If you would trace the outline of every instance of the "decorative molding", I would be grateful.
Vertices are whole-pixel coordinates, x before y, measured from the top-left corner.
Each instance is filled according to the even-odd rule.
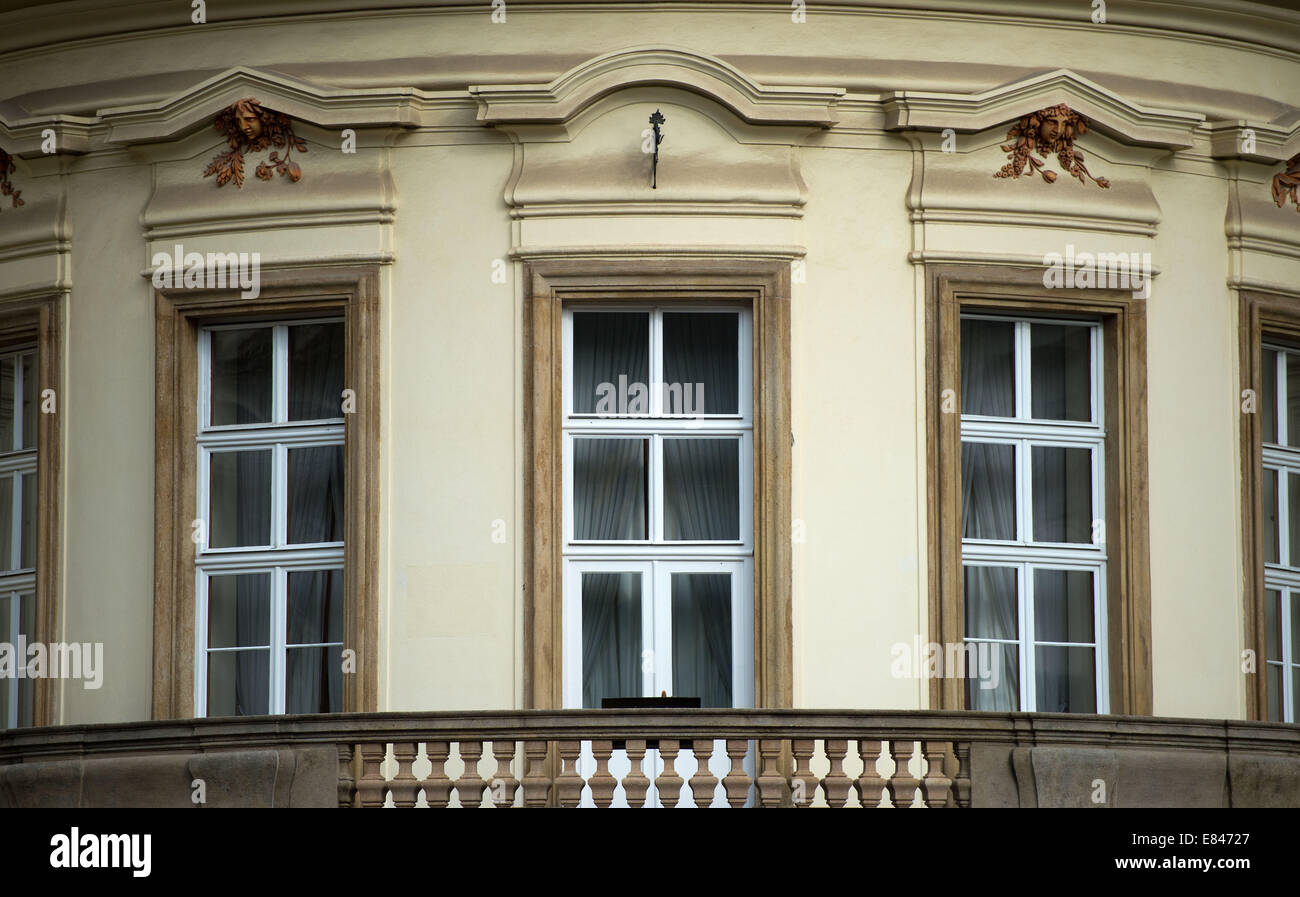
[[[166,141],[193,130],[231,106],[251,96],[264,97],[263,105],[298,120],[327,128],[356,127],[416,127],[422,123],[422,112],[439,102],[440,96],[409,87],[361,89],[323,87],[308,81],[250,67],[238,66],[205,80],[172,97],[155,102],[101,109],[97,116],[107,127],[107,143],[117,145]]]
[[[517,124],[560,125],[567,123],[604,96],[619,90],[640,86],[677,87],[709,97],[725,106],[749,124],[829,128],[838,121],[832,109],[845,92],[842,88],[760,85],[728,62],[687,49],[662,46],[638,46],[600,55],[545,83],[490,85],[471,85],[468,92],[480,102],[479,121],[489,125]]]
[[[1255,122],[1244,120],[1218,120],[1207,124],[1211,143],[1211,155],[1217,159],[1238,159],[1272,165],[1287,160],[1300,153],[1300,111],[1293,111],[1270,122]]]
[[[1300,201],[1297,197],[1297,188],[1300,188],[1300,153],[1287,160],[1286,169],[1273,175],[1271,188],[1274,201],[1278,208],[1283,208],[1288,200],[1300,211]]]
[[[80,154],[89,151],[92,130],[99,122],[98,117],[58,114],[40,117],[11,118],[0,110],[0,138],[14,157],[32,158],[45,155],[46,131],[54,131],[57,152],[67,154]]]
[[[1082,152],[1074,148],[1075,137],[1087,133],[1087,120],[1063,104],[1036,111],[1022,118],[1008,132],[1006,140],[1015,142],[1000,146],[1010,161],[994,174],[995,178],[1019,178],[1027,164],[1031,174],[1038,173],[1048,184],[1056,181],[1057,173],[1044,168],[1045,161],[1035,158],[1034,153],[1055,154],[1062,169],[1086,185],[1088,179],[1092,179],[1099,187],[1110,188],[1107,178],[1095,178],[1087,170]]]
[[[9,176],[14,173],[16,167],[13,158],[3,150],[0,150],[0,195],[11,197],[12,207],[16,208],[25,204],[20,197],[22,191],[15,190]]]
[[[887,130],[941,131],[950,128],[955,131],[978,132],[1024,116],[1027,109],[1039,110],[1062,105],[1087,118],[1097,130],[1107,133],[1124,143],[1175,150],[1193,147],[1196,130],[1205,122],[1205,115],[1142,106],[1067,69],[1058,70],[1015,81],[978,93],[954,93],[904,90],[887,92],[883,96]]]
[[[205,178],[215,174],[218,189],[231,181],[240,189],[244,179],[244,151],[255,152],[274,146],[284,149],[284,158],[280,159],[278,151],[271,151],[268,162],[259,163],[254,173],[259,180],[269,181],[277,172],[296,184],[301,178],[301,170],[296,162],[291,161],[292,150],[307,153],[307,144],[294,134],[291,120],[285,114],[265,108],[254,98],[249,97],[240,100],[220,112],[214,119],[214,127],[225,134],[230,149],[214,158],[203,173]]]

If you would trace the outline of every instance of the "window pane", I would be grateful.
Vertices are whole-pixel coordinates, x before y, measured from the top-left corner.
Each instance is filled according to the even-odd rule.
[[[1294,722],[1300,719],[1300,666],[1293,666],[1291,671],[1292,675],[1292,703],[1290,721]]]
[[[1290,635],[1291,663],[1300,663],[1300,590],[1294,590],[1290,592],[1291,603],[1291,630]]]
[[[211,469],[209,546],[216,548],[243,546],[261,546],[270,544],[271,495],[270,489],[272,454],[270,450],[215,452],[210,457]]]
[[[618,438],[608,439],[578,438],[573,441],[574,471],[574,535],[578,540],[646,540],[647,532],[646,508],[648,440]]]
[[[740,441],[735,439],[680,438],[664,440],[664,539],[672,541],[715,540],[736,540],[740,538],[739,509],[739,453]]]
[[[343,571],[339,569],[292,572],[287,573],[288,598],[286,643],[290,645],[342,642],[344,613]]]
[[[1265,468],[1263,472],[1263,493],[1261,501],[1264,520],[1264,550],[1266,563],[1279,563],[1278,502],[1277,495],[1278,471]]]
[[[1277,391],[1276,386],[1277,354],[1274,350],[1263,349],[1261,355],[1261,394],[1257,410],[1261,414],[1262,442],[1277,444]]]
[[[1015,712],[1020,710],[1020,694],[1018,645],[971,641],[965,653],[966,667],[966,705],[969,710]]]
[[[1282,661],[1281,644],[1281,592],[1273,589],[1266,589],[1265,597],[1266,661]]]
[[[573,413],[578,414],[649,414],[649,314],[642,312],[574,312],[573,317]]]
[[[32,449],[36,448],[38,393],[39,379],[35,363],[36,357],[34,353],[28,353],[22,356],[22,369],[24,382],[22,415],[23,421],[23,437],[22,444],[24,449]]]
[[[19,633],[11,632],[12,601],[11,592],[0,593],[0,643],[11,645],[16,645]],[[8,728],[10,724],[11,701],[10,690],[11,679],[0,677],[0,730]],[[21,662],[21,658],[15,658],[15,662]]]
[[[962,537],[969,539],[989,539],[1012,540],[1016,539],[1016,524],[1015,449],[1012,445],[963,441],[962,446]]]
[[[604,698],[642,696],[642,642],[641,573],[583,573],[581,577],[583,642],[582,665],[584,708],[599,709]]]
[[[673,573],[671,577],[672,611],[673,697],[700,697],[702,707],[733,707],[732,686],[732,577],[728,574]]]
[[[13,532],[14,479],[12,474],[2,474],[0,478],[0,568],[7,570],[16,569],[19,558],[14,557],[12,548]]]
[[[1034,597],[1035,639],[1039,641],[1090,643],[1094,641],[1094,574],[1085,570],[1066,570],[1034,569]]]
[[[344,447],[339,445],[293,448],[287,449],[288,481],[287,522],[289,543],[342,542],[344,537]]]
[[[1015,417],[1014,323],[962,318],[961,325],[961,414],[1007,417]]]
[[[286,714],[308,713],[333,713],[342,711],[342,646],[289,648],[286,652]]]
[[[34,568],[36,561],[36,540],[37,490],[35,474],[28,473],[22,476],[21,547],[20,566],[25,569]]]
[[[1292,446],[1300,446],[1300,352],[1285,352],[1287,392],[1287,445]]]
[[[1092,474],[1091,451],[1085,448],[1069,448],[1049,446],[1032,446],[1033,540],[1039,542],[1092,543]]]
[[[254,650],[252,651],[208,652],[208,676],[207,717],[217,717],[244,715],[264,715],[269,713],[269,650]]]
[[[14,422],[16,381],[14,357],[0,358],[0,452],[7,452],[15,450],[15,433]]]
[[[249,329],[211,331],[212,366],[211,421],[212,426],[269,422],[272,418],[272,328],[261,327]]]
[[[664,313],[663,318],[663,349],[664,375],[663,412],[669,414],[735,414],[739,411],[738,374],[738,315],[734,313],[702,313]]]
[[[289,420],[333,419],[342,417],[342,392],[344,388],[345,355],[344,344],[344,323],[335,323],[296,325],[288,327],[289,403]]]
[[[1088,647],[1037,646],[1036,650],[1036,712],[1096,713],[1096,674],[1094,648]]]
[[[1275,722],[1284,722],[1282,713],[1283,695],[1283,668],[1281,664],[1267,663],[1264,670],[1266,676],[1267,686],[1268,720]]]
[[[1017,586],[1018,570],[1014,567],[1003,567],[968,565],[963,567],[965,636],[972,639],[995,639],[1016,640],[1019,636],[1019,624]]]
[[[208,648],[214,648],[266,646],[270,644],[270,573],[241,573],[210,576],[208,588]]]
[[[1091,345],[1091,328],[1082,326],[1031,324],[1031,395],[1032,417],[1039,419],[1086,421],[1092,420]]]
[[[1289,534],[1289,552],[1288,566],[1300,566],[1300,474],[1288,473],[1288,488]]]

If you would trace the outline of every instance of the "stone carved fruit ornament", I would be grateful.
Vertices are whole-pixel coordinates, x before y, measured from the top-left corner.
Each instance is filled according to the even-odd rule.
[[[1300,186],[1300,153],[1287,160],[1285,170],[1274,175],[1272,181],[1272,193],[1276,206],[1283,208],[1288,198],[1300,212],[1300,201],[1297,197],[1297,190]]]
[[[15,190],[10,180],[10,176],[15,170],[15,163],[12,157],[4,151],[0,149],[0,195],[11,197],[13,207],[20,207],[25,203],[20,197],[21,191]]]
[[[219,188],[232,181],[240,189],[244,180],[244,152],[257,152],[272,147],[283,148],[283,159],[278,150],[271,152],[267,161],[259,163],[254,172],[258,179],[269,182],[276,173],[286,176],[292,182],[298,182],[302,175],[299,165],[290,158],[292,151],[307,152],[306,142],[294,135],[291,121],[287,115],[264,108],[253,98],[244,98],[222,110],[214,119],[214,127],[225,134],[230,149],[213,158],[204,173],[204,178],[216,174],[216,184]]]
[[[1075,138],[1087,132],[1087,120],[1063,103],[1037,111],[1022,118],[1009,130],[1006,139],[1012,141],[1000,147],[1011,160],[993,175],[998,178],[1019,178],[1028,164],[1030,174],[1038,172],[1047,183],[1055,183],[1057,173],[1044,168],[1045,160],[1035,158],[1035,154],[1056,156],[1062,169],[1085,185],[1090,178],[1102,188],[1109,188],[1110,184],[1106,178],[1094,178],[1085,167],[1083,154],[1073,146]]]

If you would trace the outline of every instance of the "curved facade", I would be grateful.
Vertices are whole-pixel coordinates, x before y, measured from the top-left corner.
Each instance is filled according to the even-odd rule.
[[[604,664],[605,697],[691,693],[716,706],[1036,710],[1295,722],[1300,692],[1300,561],[1290,569],[1288,348],[1300,333],[1300,15],[1277,6],[1220,0],[1118,3],[1102,20],[1084,3],[821,3],[225,3],[187,16],[172,3],[9,3],[1,14],[0,146],[13,162],[0,218],[1,346],[40,388],[9,468],[38,496],[36,512],[17,506],[11,613],[33,642],[102,644],[101,682],[34,678],[23,723],[72,724],[311,709],[455,711],[593,706],[592,671]],[[616,375],[625,361],[591,361],[627,336],[635,327],[651,387],[687,370],[722,406],[676,419],[658,404],[584,417],[575,364]],[[1005,662],[994,688],[925,672],[968,644],[977,663]],[[628,488],[638,531],[574,530]],[[295,388],[339,393],[340,414],[298,414]],[[635,622],[596,624],[600,603],[636,599]],[[698,371],[735,345],[740,378]],[[239,410],[221,419],[225,377]],[[297,601],[326,602],[299,622]],[[316,536],[292,535],[309,512]],[[246,405],[265,386],[265,414]],[[233,633],[218,634],[226,599]]]

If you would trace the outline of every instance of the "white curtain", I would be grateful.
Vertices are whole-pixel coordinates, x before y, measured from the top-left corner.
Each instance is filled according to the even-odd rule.
[[[671,541],[734,540],[739,538],[739,441],[734,439],[688,438],[667,438],[663,440],[664,463],[664,518],[665,538]]]

